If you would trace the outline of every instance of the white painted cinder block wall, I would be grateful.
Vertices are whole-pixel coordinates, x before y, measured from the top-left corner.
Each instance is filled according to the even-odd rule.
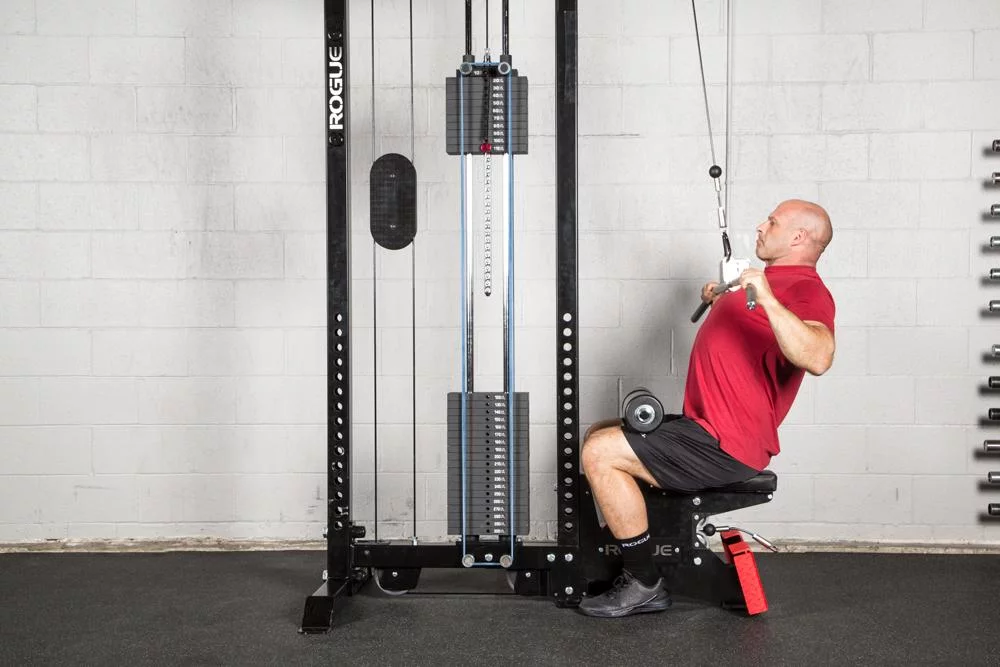
[[[321,0],[4,0],[0,13],[0,540],[196,537],[318,539],[325,501],[324,74]],[[838,356],[828,376],[807,379],[782,432],[783,453],[770,466],[781,476],[776,501],[729,517],[776,539],[997,543],[1000,529],[978,520],[993,495],[979,488],[991,464],[975,455],[990,432],[978,423],[995,401],[979,389],[997,368],[983,357],[1000,335],[982,311],[996,292],[981,280],[998,257],[982,250],[994,228],[982,216],[997,195],[982,184],[1000,162],[983,151],[1000,130],[1000,4],[991,0],[736,0],[731,221],[736,254],[750,254],[753,227],[781,198],[807,197],[827,206],[837,233],[820,269],[838,300]],[[378,378],[379,535],[446,533],[445,393],[458,388],[458,163],[444,151],[444,84],[463,52],[461,1],[414,0],[414,136],[410,120],[408,1],[375,0],[374,107],[370,2],[351,2],[353,224],[356,517],[374,519],[373,389]],[[584,425],[615,412],[618,384],[645,383],[678,408],[695,327],[688,322],[700,284],[714,275],[719,254],[709,151],[688,0],[580,1],[581,408]],[[531,154],[517,160],[517,361],[519,389],[532,393],[532,536],[546,537],[554,519],[554,16],[549,1],[511,1],[511,49],[516,67],[531,80]],[[367,174],[374,152],[412,155],[420,181],[414,288],[409,250],[373,254],[368,228]],[[717,150],[722,157],[725,104],[723,11],[721,0],[699,0]],[[500,387],[501,302],[478,300],[480,388]],[[412,322],[416,322],[416,430],[412,426]],[[482,0],[476,1],[476,51],[482,53]],[[373,351],[372,317],[378,312],[378,359]],[[499,18],[494,13],[492,47],[499,52]],[[416,434],[416,498],[410,483]]]

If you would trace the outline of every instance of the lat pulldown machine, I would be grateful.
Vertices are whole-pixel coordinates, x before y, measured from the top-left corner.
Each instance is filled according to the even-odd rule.
[[[462,189],[462,391],[449,394],[449,532],[459,536],[453,543],[421,543],[417,540],[365,540],[365,529],[353,520],[351,485],[351,391],[350,224],[348,160],[350,142],[348,0],[324,0],[327,74],[327,197],[328,339],[327,564],[321,587],[306,600],[301,632],[328,632],[335,610],[374,576],[381,590],[399,594],[416,587],[422,568],[504,568],[515,594],[547,596],[560,606],[577,606],[582,596],[604,591],[622,566],[611,536],[600,527],[589,486],[580,473],[577,221],[577,0],[555,0],[556,86],[556,183],[557,299],[556,303],[557,541],[525,543],[519,535],[527,531],[527,395],[515,393],[513,361],[513,155],[527,151],[527,83],[512,68],[507,46],[507,1],[503,1],[503,51],[498,62],[471,56],[471,0],[466,0],[466,51],[455,77],[448,80],[448,153],[459,155]],[[770,501],[776,477],[767,471],[746,483],[693,495],[677,495],[645,488],[657,563],[673,593],[758,613],[766,607],[753,559],[738,531],[721,529],[726,560],[708,549],[708,538],[718,530],[706,520],[712,515]],[[503,161],[501,246],[505,255],[504,391],[474,393],[472,381],[472,241],[466,227],[471,218],[469,161],[476,155],[490,162],[495,154]],[[416,232],[411,210],[412,165],[401,156],[382,156],[372,168],[372,234],[385,248],[406,246]],[[468,492],[469,484],[496,483],[487,503]],[[499,456],[488,465],[474,454],[479,437]],[[492,261],[484,264],[484,295],[492,293]],[[484,258],[492,260],[491,229],[486,228]],[[492,223],[492,206],[483,206],[487,225]]]

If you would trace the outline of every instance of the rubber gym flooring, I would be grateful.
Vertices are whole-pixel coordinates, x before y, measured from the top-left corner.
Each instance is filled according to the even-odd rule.
[[[318,587],[324,558],[322,551],[128,554],[29,553],[0,555],[0,665],[498,665],[511,663],[521,665],[1000,665],[1000,555],[800,554],[756,554],[771,609],[756,618],[680,600],[667,612],[613,620],[588,618],[543,599],[513,596],[499,572],[424,571],[420,589],[463,591],[459,594],[411,593],[396,598],[383,595],[371,582],[339,612],[329,635],[298,635],[304,598]]]

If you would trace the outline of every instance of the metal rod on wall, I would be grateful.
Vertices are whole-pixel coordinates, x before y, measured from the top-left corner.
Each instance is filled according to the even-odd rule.
[[[466,0],[465,7],[465,38],[466,42],[465,51],[466,55],[472,55],[472,4],[471,0]]]
[[[503,0],[502,7],[502,54],[506,55],[509,54],[509,13],[508,0]]]

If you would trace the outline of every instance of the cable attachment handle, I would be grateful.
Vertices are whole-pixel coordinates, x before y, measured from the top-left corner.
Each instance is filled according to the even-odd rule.
[[[709,174],[713,180],[717,201],[717,213],[719,221],[719,226],[723,231],[724,236],[728,226],[725,208],[722,197],[722,184],[720,179],[723,172],[719,165],[714,164],[710,167]]]
[[[712,294],[717,296],[736,288],[741,284],[738,276],[728,282],[720,283],[713,288]],[[757,302],[756,288],[752,285],[748,285],[746,289],[746,307],[748,311],[756,310]],[[691,323],[697,323],[707,310],[711,304],[708,302],[703,301],[692,315],[690,319]]]
[[[759,544],[770,551],[776,553],[780,551],[773,543],[761,536],[748,530],[735,526],[715,526],[709,523],[702,528],[702,532],[708,536],[712,536],[718,531],[722,531],[735,530],[747,535],[753,539]]]

